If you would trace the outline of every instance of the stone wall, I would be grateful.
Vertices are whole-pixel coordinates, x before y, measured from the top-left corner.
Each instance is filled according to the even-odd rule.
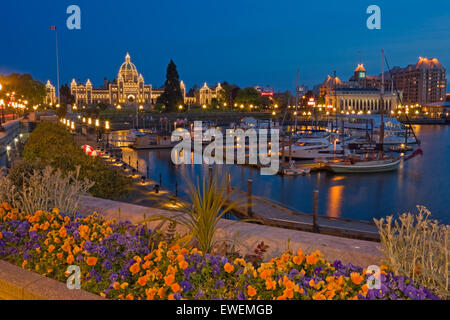
[[[261,225],[222,219],[219,223],[219,228],[215,238],[219,243],[225,241],[233,241],[237,234],[236,245],[241,254],[251,253],[262,240],[269,247],[266,259],[280,255],[289,248],[295,252],[301,248],[304,252],[309,253],[319,249],[329,261],[340,260],[344,263],[351,263],[365,268],[371,265],[380,265],[382,256],[377,248],[381,245],[375,242],[365,241],[331,236]],[[143,222],[144,213],[147,218],[163,215],[175,218],[182,213],[153,208],[144,207],[131,204],[90,197],[82,197],[79,206],[79,210],[82,214],[87,215],[96,212],[107,218],[114,219],[128,220],[135,223]],[[167,227],[167,223],[161,226],[161,221],[148,222],[149,227],[153,229],[161,227],[163,230]],[[177,231],[181,233],[187,232],[178,226]]]

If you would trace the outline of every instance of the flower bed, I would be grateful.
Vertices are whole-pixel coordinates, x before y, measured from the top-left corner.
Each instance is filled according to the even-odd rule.
[[[61,281],[66,281],[68,265],[79,265],[82,274],[81,285],[83,289],[111,299],[262,299],[266,300],[280,299],[437,299],[427,289],[414,285],[409,278],[395,276],[384,268],[381,277],[381,290],[369,289],[366,283],[366,273],[363,268],[349,264],[344,266],[338,261],[329,264],[318,251],[307,255],[300,251],[294,254],[289,252],[256,267],[241,258],[230,260],[225,257],[204,254],[195,248],[186,248],[165,243],[163,234],[150,232],[145,226],[107,220],[95,214],[73,220],[60,214],[56,208],[52,213],[39,211],[32,215],[22,214],[5,203],[0,206],[0,258],[11,262],[24,268]]]

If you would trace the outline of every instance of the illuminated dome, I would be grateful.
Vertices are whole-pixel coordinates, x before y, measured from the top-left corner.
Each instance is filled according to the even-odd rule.
[[[125,56],[125,61],[121,66],[119,70],[119,78],[121,77],[123,78],[125,82],[137,82],[138,78],[138,74],[136,66],[132,63],[130,59],[130,56],[127,52],[126,58]]]

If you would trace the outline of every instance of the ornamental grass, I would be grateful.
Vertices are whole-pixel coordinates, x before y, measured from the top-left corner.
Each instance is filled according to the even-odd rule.
[[[165,242],[162,233],[149,231],[145,226],[105,219],[95,214],[85,217],[71,217],[63,215],[56,208],[50,212],[40,211],[30,214],[20,212],[4,202],[0,207],[0,258],[51,278],[65,282],[69,276],[66,271],[69,266],[76,265],[81,268],[81,288],[109,299],[129,300],[164,299],[220,299],[281,300],[294,299],[298,300],[377,299],[437,299],[431,292],[404,276],[396,276],[385,267],[381,268],[381,288],[370,289],[367,282],[369,276],[363,268],[349,264],[344,266],[340,261],[327,262],[319,251],[308,254],[299,251],[295,253],[288,251],[281,256],[255,266],[241,257],[233,259],[222,256],[203,253],[196,247],[186,247]]]

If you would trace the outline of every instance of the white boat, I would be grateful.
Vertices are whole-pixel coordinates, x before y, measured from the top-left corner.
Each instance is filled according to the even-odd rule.
[[[291,146],[291,150],[289,150],[289,146],[284,147],[284,152],[285,156],[289,156],[289,152],[291,153],[291,157],[295,159],[327,159],[336,157],[340,157],[344,156],[343,150],[340,144],[335,143],[331,144],[327,138],[300,138],[295,144]]]
[[[136,138],[141,136],[145,136],[147,133],[140,131],[136,129],[130,129],[126,135],[127,139],[132,140],[136,139]]]
[[[377,160],[359,161],[354,161],[353,164],[351,160],[347,159],[344,161],[335,162],[331,162],[327,163],[326,168],[335,173],[368,173],[383,172],[397,170],[401,162],[401,158],[388,158],[390,159]]]

